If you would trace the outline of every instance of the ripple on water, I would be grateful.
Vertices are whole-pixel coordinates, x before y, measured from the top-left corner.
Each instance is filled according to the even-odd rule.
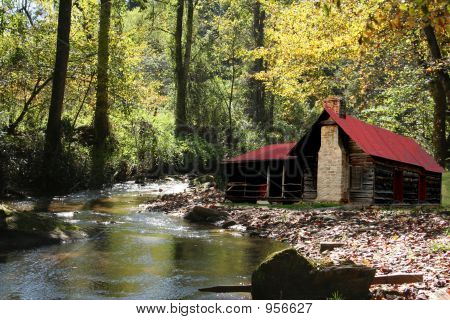
[[[54,215],[60,218],[73,218],[75,214],[75,212],[74,211],[70,211],[68,212],[58,212],[54,213]]]
[[[103,299],[107,298],[128,299],[239,299],[249,297],[244,294],[222,294],[218,295],[198,292],[197,288],[219,285],[228,285],[248,282],[252,269],[268,254],[286,246],[272,241],[245,237],[237,230],[225,231],[207,226],[189,224],[181,218],[168,216],[160,212],[142,211],[142,203],[163,193],[184,191],[188,183],[176,181],[165,181],[141,186],[130,182],[116,185],[109,189],[101,191],[86,191],[54,199],[46,210],[79,227],[91,236],[87,240],[0,255],[0,299]]]

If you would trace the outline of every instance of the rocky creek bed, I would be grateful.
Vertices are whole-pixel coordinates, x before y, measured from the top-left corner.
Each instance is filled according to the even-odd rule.
[[[160,210],[170,215],[185,216],[197,205],[221,211],[221,217],[208,221],[219,227],[242,231],[256,237],[270,238],[290,243],[300,253],[325,265],[337,265],[350,260],[355,263],[377,269],[377,275],[389,274],[394,272],[423,273],[425,280],[421,283],[394,285],[372,285],[371,290],[372,299],[448,299],[450,291],[449,273],[450,269],[450,229],[449,222],[450,212],[436,208],[405,208],[401,209],[379,208],[350,209],[338,208],[325,208],[307,209],[291,207],[288,209],[270,206],[235,205],[225,202],[222,193],[214,188],[213,183],[204,183],[197,187],[191,188],[182,193],[165,195],[148,204],[148,210]],[[339,242],[345,244],[341,247],[319,252],[320,244],[325,242]]]

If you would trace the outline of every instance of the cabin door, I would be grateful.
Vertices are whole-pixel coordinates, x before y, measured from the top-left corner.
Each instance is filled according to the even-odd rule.
[[[393,182],[393,195],[394,201],[399,202],[403,202],[403,171],[398,169],[394,169]]]

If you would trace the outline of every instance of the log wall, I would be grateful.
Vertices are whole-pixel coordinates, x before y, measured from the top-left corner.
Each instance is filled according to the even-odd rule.
[[[374,167],[374,162],[372,157],[364,152],[354,141],[350,140],[348,142],[348,152],[350,169],[349,172],[349,202],[372,203],[374,195],[374,178],[375,174]]]
[[[304,185],[303,200],[315,200],[317,196],[317,169],[318,159],[317,155],[306,156],[305,159],[307,165],[304,172]]]
[[[417,172],[413,172],[408,170],[404,170],[403,173],[403,202],[406,203],[413,204],[417,204],[419,201],[419,173]]]
[[[402,174],[403,198],[402,203],[411,204],[426,203],[435,204],[439,204],[441,200],[441,175],[436,173],[426,172],[421,168],[401,163],[385,160],[378,159],[375,163],[374,203],[381,204],[391,204],[399,201],[394,200],[393,183],[394,170],[401,170]],[[425,175],[426,191],[424,200],[419,200],[420,186],[420,175]]]
[[[380,163],[375,163],[375,173],[374,196],[374,203],[381,204],[388,204],[393,202],[393,167]]]
[[[441,178],[441,174],[429,173],[427,173],[426,178],[426,197],[425,201],[429,203],[436,204],[440,204],[441,200],[441,184],[442,186]]]

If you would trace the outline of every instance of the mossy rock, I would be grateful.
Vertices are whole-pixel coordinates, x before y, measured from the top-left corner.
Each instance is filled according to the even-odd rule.
[[[263,262],[259,265],[252,275],[252,295],[253,299],[262,299],[266,300],[279,299],[300,299],[308,292],[304,292],[311,280],[315,268],[314,264],[304,257],[298,254],[296,250],[292,248],[275,253],[270,256]]]
[[[27,212],[16,212],[10,214],[2,220],[0,220],[0,249],[5,250],[10,250],[36,247],[48,244],[55,244],[84,238],[88,236],[76,226],[63,221],[56,217],[47,214]]]
[[[188,212],[184,215],[184,220],[185,219],[191,222],[215,222],[219,221],[224,220],[228,217],[228,213],[220,211],[215,209],[207,208],[199,206],[196,206],[193,208]]]
[[[76,230],[77,227],[66,222],[65,222],[58,218],[45,213],[23,212],[18,212],[11,215],[6,218],[6,222],[8,225],[8,229],[19,230],[25,232],[38,232],[47,233],[57,229],[66,230]]]
[[[352,264],[347,264],[339,266],[325,267],[320,266],[301,255],[294,249],[286,249],[270,256],[262,263],[257,268],[252,275],[252,298],[259,300],[268,300],[281,299],[285,300],[306,299],[327,299],[332,297],[338,293],[340,297],[348,299],[366,299],[369,295],[369,287],[373,280],[376,270],[365,266],[359,266]]]

